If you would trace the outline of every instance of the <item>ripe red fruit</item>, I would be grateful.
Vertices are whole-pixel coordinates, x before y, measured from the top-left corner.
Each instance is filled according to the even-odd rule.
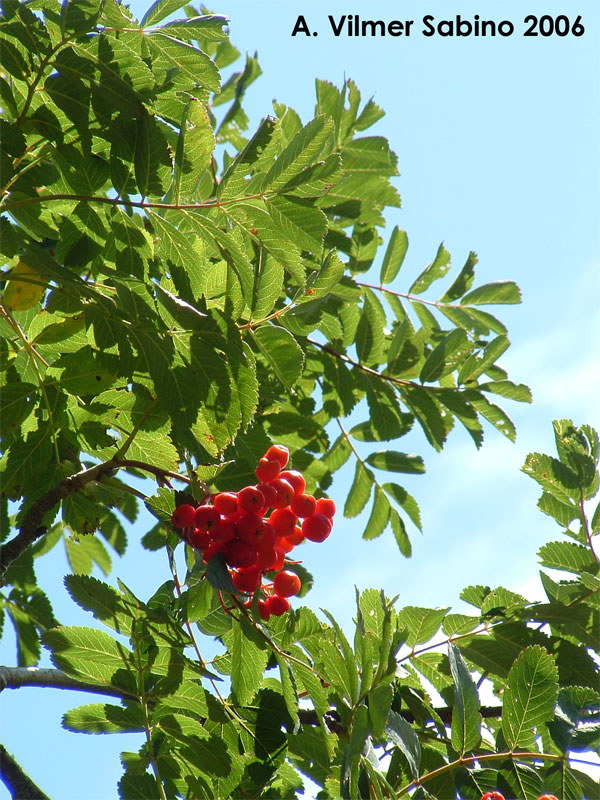
[[[276,594],[282,597],[289,597],[297,594],[301,588],[301,581],[297,574],[288,570],[283,570],[275,575],[273,583],[274,589]]]
[[[282,470],[287,465],[289,458],[289,449],[282,445],[276,444],[269,447],[264,457],[269,460],[278,460]]]
[[[189,527],[195,527],[195,509],[192,505],[186,504],[182,504],[175,509],[172,515],[171,520],[173,526],[178,528]]]
[[[258,567],[263,572],[272,571],[277,571],[283,568],[285,556],[285,552],[283,548],[277,545],[267,550],[263,550],[259,552],[257,562]]]
[[[265,601],[268,611],[275,616],[280,616],[290,610],[290,604],[286,597],[284,597],[277,595],[271,595]]]
[[[288,481],[280,478],[278,478],[271,482],[271,484],[276,490],[277,494],[276,500],[272,505],[273,508],[283,508],[289,506],[295,495],[294,489]]]
[[[302,474],[296,470],[285,470],[280,473],[279,477],[284,480],[288,481],[292,486],[295,494],[300,494],[304,493],[306,486],[306,482]]]
[[[316,501],[316,512],[322,514],[332,519],[334,517],[336,510],[335,504],[333,500],[329,498],[324,497],[320,498]]]
[[[242,541],[252,545],[259,550],[264,550],[269,549],[275,544],[275,531],[264,519],[256,514],[250,513],[242,516],[237,520],[236,525],[238,536]]]
[[[300,494],[296,494],[290,505],[290,509],[296,516],[304,518],[309,516],[316,511],[317,505],[315,499],[312,495]]]
[[[505,800],[504,796],[500,792],[496,791],[487,792],[482,796],[481,800]]]
[[[254,486],[247,486],[240,491],[237,496],[238,506],[242,511],[251,512],[260,511],[265,504],[265,498],[261,491]]]
[[[214,507],[222,514],[226,516],[234,516],[238,513],[237,497],[237,493],[231,492],[223,492],[214,496],[213,501]]]
[[[261,581],[261,573],[257,565],[251,565],[251,566],[237,570],[232,573],[232,580],[235,587],[240,591],[246,593],[253,593],[259,585]]]
[[[225,544],[232,541],[236,538],[236,529],[234,521],[227,517],[222,517],[220,523],[212,533],[212,538],[215,540]]]
[[[196,529],[189,532],[188,539],[189,544],[196,549],[203,550],[212,542],[212,538],[210,533],[199,529]]]
[[[257,554],[257,549],[248,543],[237,539],[223,546],[221,545],[227,564],[231,567],[241,568],[250,566],[256,562]]]
[[[305,537],[300,526],[296,525],[293,532],[284,538],[294,546],[301,544],[304,541]]]
[[[297,516],[288,508],[279,508],[274,510],[269,518],[269,522],[275,529],[277,536],[287,536],[294,532],[297,522]]]
[[[270,612],[268,607],[266,601],[259,599],[258,602],[258,609],[261,619],[268,621],[270,616]]]
[[[294,549],[295,545],[291,540],[290,537],[278,537],[277,540],[278,547],[282,549],[286,555]]]
[[[202,505],[197,508],[195,514],[195,522],[196,528],[202,531],[209,532],[216,530],[220,524],[221,518],[219,511],[214,507],[206,505]]]
[[[212,557],[216,554],[224,551],[224,546],[222,542],[213,539],[206,547],[203,554],[203,559],[205,563],[208,563]]]
[[[329,536],[332,527],[332,523],[330,518],[320,513],[316,513],[303,520],[302,527],[302,531],[305,537],[311,541],[318,542],[322,542]]]
[[[558,800],[557,796],[546,794],[543,795],[537,798],[537,800]]]
[[[281,470],[281,465],[278,459],[273,459],[261,458],[256,469],[255,473],[260,482],[267,482],[273,480],[278,477]]]
[[[273,508],[274,504],[277,500],[277,492],[276,488],[269,483],[265,483],[261,482],[256,486],[263,495],[265,499],[265,507],[268,508],[270,507]]]

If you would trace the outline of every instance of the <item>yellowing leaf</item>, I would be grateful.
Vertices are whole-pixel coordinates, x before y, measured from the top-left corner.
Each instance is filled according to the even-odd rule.
[[[29,309],[41,301],[47,288],[38,272],[20,260],[11,272],[1,299],[2,304],[6,310],[22,311]]]

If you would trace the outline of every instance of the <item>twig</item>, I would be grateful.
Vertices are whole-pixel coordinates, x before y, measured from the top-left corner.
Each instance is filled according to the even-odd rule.
[[[141,461],[114,458],[69,476],[37,500],[25,514],[19,526],[19,533],[9,541],[0,547],[0,586],[4,584],[4,575],[9,565],[46,532],[46,527],[42,525],[43,518],[63,499],[80,490],[88,483],[101,480],[103,476],[111,477],[115,470],[129,467],[139,469],[154,475],[159,483],[166,483],[168,478],[178,479],[186,483],[190,482],[188,478],[179,474]]]
[[[121,698],[127,697],[122,690],[110,686],[84,682],[72,678],[61,670],[50,668],[24,667],[14,667],[0,666],[0,692],[6,689],[16,689],[28,686],[34,687],[63,689],[89,692]]]
[[[4,746],[0,743],[0,778],[8,789],[13,800],[50,800],[50,798],[33,782],[16,761],[6,750]]]

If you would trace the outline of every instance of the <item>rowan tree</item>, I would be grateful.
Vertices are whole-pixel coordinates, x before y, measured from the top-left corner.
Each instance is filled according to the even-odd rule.
[[[355,630],[343,630],[333,616],[310,609],[310,555],[346,519],[370,507],[363,538],[393,535],[402,558],[411,555],[409,530],[422,527],[418,502],[398,481],[426,470],[422,456],[402,452],[400,440],[414,427],[437,452],[457,424],[481,447],[484,425],[513,440],[515,427],[499,402],[530,402],[528,387],[512,381],[497,362],[509,346],[506,327],[488,308],[521,301],[514,281],[475,284],[476,254],[450,274],[450,255],[441,244],[427,268],[415,271],[407,258],[408,234],[395,227],[382,246],[385,208],[398,205],[397,158],[386,138],[367,133],[384,112],[349,79],[340,87],[317,80],[315,117],[304,124],[294,110],[278,102],[252,133],[243,106],[245,91],[261,72],[254,56],[235,72],[239,53],[228,39],[225,17],[185,6],[185,18],[164,21],[185,4],[177,0],[158,0],[139,23],[118,0],[5,0],[2,17],[2,294],[0,328],[2,355],[2,606],[17,635],[15,664],[0,668],[1,688],[36,686],[79,688],[101,697],[66,713],[62,725],[76,733],[140,732],[139,752],[124,752],[120,798],[296,797],[308,776],[319,788],[319,798],[479,798],[488,791],[528,800],[546,793],[568,800],[596,797],[596,785],[579,763],[598,751],[600,732],[597,645],[600,569],[592,538],[600,531],[597,433],[564,419],[554,422],[557,456],[531,453],[522,469],[541,485],[540,510],[558,521],[562,537],[539,550],[547,602],[532,602],[507,588],[470,585],[461,594],[473,613],[399,605],[374,588],[356,594]],[[109,576],[114,555],[126,559],[126,531],[143,503],[157,519],[142,541],[163,562],[170,578],[139,599],[122,583],[91,577],[94,566]],[[89,627],[62,625],[36,575],[36,562],[62,541],[66,550],[65,587],[76,604],[90,613]],[[15,797],[44,797],[12,756],[2,751],[2,777]],[[354,463],[354,478],[338,515],[326,495],[342,465]],[[55,668],[35,670],[44,648]],[[151,490],[140,491],[138,477],[153,480]],[[219,654],[203,657],[208,640]]]

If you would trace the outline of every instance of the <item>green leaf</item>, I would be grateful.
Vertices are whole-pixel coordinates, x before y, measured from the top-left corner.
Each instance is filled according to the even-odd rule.
[[[438,302],[443,303],[450,303],[457,299],[470,289],[474,279],[474,275],[475,267],[478,262],[478,258],[476,254],[471,251],[468,256],[466,262],[455,280]]]
[[[283,290],[284,276],[283,266],[274,258],[266,253],[260,260],[255,276],[255,281],[252,308],[252,319],[260,320],[269,315],[273,309]]]
[[[128,704],[125,708],[112,704],[97,703],[77,707],[65,713],[62,719],[62,727],[73,732],[92,734],[113,733],[129,733],[141,731],[145,729],[144,715],[140,704]]]
[[[404,557],[409,558],[412,553],[412,549],[408,535],[403,521],[396,509],[392,508],[390,514],[390,520],[395,539],[400,551]]]
[[[503,697],[502,730],[508,746],[512,748],[533,746],[535,728],[553,718],[558,691],[558,671],[553,658],[540,645],[533,645],[525,649],[518,657],[511,668],[508,677],[508,686]]]
[[[162,197],[167,188],[166,180],[170,175],[171,162],[168,144],[154,117],[147,113],[141,113],[137,120],[135,131],[134,156],[135,175],[139,193],[144,197]]]
[[[321,152],[326,141],[332,132],[333,122],[329,119],[321,115],[316,117],[299,131],[290,142],[267,172],[261,187],[262,191],[274,191],[283,187],[306,167],[313,163],[318,157]]]
[[[238,703],[242,706],[249,704],[259,688],[262,681],[262,676],[267,664],[269,652],[266,647],[259,648],[255,642],[251,626],[244,616],[241,616],[239,622],[234,622],[232,632],[231,652],[232,666],[231,676],[232,688]]]
[[[72,677],[108,685],[127,687],[131,690],[134,685],[132,671],[132,655],[126,647],[103,631],[85,627],[60,627],[46,631],[42,637],[44,644],[51,650],[53,663]]]
[[[296,383],[300,377],[304,363],[304,354],[292,334],[283,328],[273,325],[263,325],[254,330],[253,336],[262,354],[269,364],[274,373],[286,388],[293,392]]]
[[[192,87],[199,85],[217,93],[220,87],[220,78],[218,70],[213,61],[200,49],[161,33],[152,33],[147,36],[146,40],[158,58],[159,62],[164,63],[168,69],[174,66],[190,81]]]
[[[476,747],[481,739],[481,716],[479,712],[479,699],[476,685],[457,647],[449,643],[449,662],[454,684],[454,703],[452,711],[452,728],[451,732],[453,749],[462,755]]]
[[[475,380],[497,361],[510,345],[509,338],[503,335],[495,338],[487,345],[481,356],[474,354],[470,355],[464,362],[459,370],[458,379],[460,384]]]
[[[156,0],[147,10],[140,23],[141,27],[148,27],[153,24],[156,24],[182,7],[186,4],[187,0]]]
[[[359,460],[357,460],[355,470],[354,478],[348,493],[343,512],[345,517],[350,518],[357,516],[362,511],[369,499],[374,480],[373,474],[365,468],[364,464]]]
[[[385,733],[391,742],[398,747],[406,759],[413,778],[418,778],[421,759],[421,747],[417,734],[410,724],[399,714],[392,710],[388,716],[387,724],[385,729]]]
[[[569,542],[551,542],[542,546],[538,552],[541,564],[547,567],[578,573],[585,571],[593,573],[597,569],[598,563],[590,547]]]
[[[470,292],[463,297],[461,301],[462,305],[505,304],[517,304],[521,302],[521,294],[518,285],[511,281],[497,281],[480,286]]]
[[[380,274],[380,284],[390,283],[394,280],[402,265],[405,257],[408,246],[408,238],[406,233],[395,226],[390,237],[382,263]]]
[[[386,483],[381,487],[387,494],[391,496],[398,505],[406,511],[412,521],[418,529],[422,531],[421,519],[419,506],[415,498],[402,487],[394,483]]]
[[[355,344],[358,357],[361,364],[368,366],[374,366],[381,363],[384,359],[384,351],[385,339],[384,330],[386,323],[385,312],[381,303],[372,290],[366,288],[364,292],[364,301],[356,334]]]
[[[298,698],[292,670],[289,663],[275,650],[275,658],[278,664],[283,695],[287,710],[292,720],[292,723],[295,729],[298,724]]]
[[[408,293],[417,295],[422,293],[435,281],[445,276],[450,268],[450,254],[444,247],[442,242],[439,247],[436,255],[434,259],[417,278],[409,288]]]
[[[467,353],[471,351],[472,347],[464,330],[456,328],[444,337],[428,356],[420,372],[419,379],[422,383],[435,381],[454,369],[457,364],[462,362]]]
[[[188,103],[182,120],[175,158],[172,190],[175,203],[179,203],[180,199],[187,200],[195,196],[203,171],[210,166],[212,155],[215,145],[215,138],[206,107],[193,97]]]
[[[237,595],[237,591],[234,585],[224,557],[222,553],[216,553],[208,562],[207,576],[210,583],[217,591],[226,591]]]
[[[388,524],[390,513],[390,503],[384,491],[376,483],[373,502],[371,513],[363,534],[364,539],[368,540],[376,538],[382,533]]]
[[[576,475],[558,460],[544,454],[536,453],[531,453],[527,457],[522,470],[531,477],[549,494],[561,502],[568,504],[580,500],[580,485]]]
[[[439,629],[442,622],[447,613],[448,608],[431,609],[413,606],[406,606],[398,612],[398,629],[407,629],[408,635],[406,642],[410,647],[429,641]]]
[[[228,42],[228,34],[223,30],[223,26],[228,23],[228,18],[222,15],[214,14],[206,14],[208,15],[197,16],[186,19],[179,19],[166,23],[161,26],[161,31],[176,38],[185,39],[200,39],[213,42]]]
[[[376,468],[388,471],[412,474],[421,474],[425,472],[425,467],[422,457],[416,455],[392,451],[378,451],[370,454],[366,459],[366,463]]]
[[[114,588],[94,578],[83,575],[66,575],[64,580],[65,585],[72,599],[82,608],[92,612],[95,618],[119,633],[130,635],[133,622],[138,610],[133,607],[127,602],[125,597]]]

